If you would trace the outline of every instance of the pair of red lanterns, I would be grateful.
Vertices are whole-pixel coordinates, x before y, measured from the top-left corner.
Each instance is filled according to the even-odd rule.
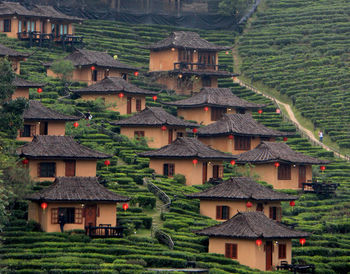
[[[257,239],[256,242],[255,242],[258,247],[260,247],[262,244],[262,240],[261,239]],[[299,238],[299,241],[302,246],[306,243],[306,239],[305,238],[301,238],[300,240]]]

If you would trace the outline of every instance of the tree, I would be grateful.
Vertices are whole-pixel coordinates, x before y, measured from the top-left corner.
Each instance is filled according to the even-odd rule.
[[[61,78],[64,82],[69,82],[67,81],[71,78],[74,67],[73,63],[69,60],[58,60],[52,63],[51,70]]]
[[[239,13],[240,14],[254,1],[250,0],[222,0],[219,4],[219,12],[224,15],[233,16],[237,17]]]
[[[11,63],[5,58],[0,58],[0,104],[3,105],[6,101],[10,100],[11,97],[15,90],[15,88],[12,83],[15,77],[15,75],[12,69]]]

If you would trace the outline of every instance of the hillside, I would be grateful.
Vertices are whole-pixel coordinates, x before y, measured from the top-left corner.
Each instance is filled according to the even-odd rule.
[[[136,157],[136,153],[145,149],[142,144],[129,141],[117,134],[117,128],[109,125],[107,121],[119,119],[118,113],[107,111],[99,104],[91,104],[77,100],[65,99],[58,100],[62,95],[63,85],[61,81],[46,78],[41,63],[65,54],[57,48],[53,50],[34,48],[35,52],[22,67],[23,75],[32,80],[47,80],[49,84],[40,96],[41,101],[48,106],[59,109],[71,115],[76,110],[83,112],[90,110],[94,118],[89,126],[86,121],[80,121],[78,129],[68,124],[68,132],[89,147],[115,154],[108,169],[100,162],[98,166],[98,174],[106,180],[108,188],[133,198],[134,203],[125,213],[120,207],[118,217],[133,235],[120,239],[98,239],[92,240],[81,234],[35,232],[30,226],[26,225],[26,208],[24,203],[15,211],[4,233],[4,244],[1,249],[1,265],[7,272],[36,273],[123,273],[152,273],[145,269],[149,267],[184,267],[195,260],[197,267],[211,268],[211,273],[257,273],[221,255],[207,254],[207,238],[194,235],[193,230],[205,227],[216,222],[200,215],[198,202],[186,199],[183,194],[199,190],[203,186],[187,187],[171,179],[160,177],[152,181],[174,200],[169,209],[160,214],[164,204],[142,185],[142,177],[151,175],[151,171],[148,167],[148,160]],[[348,259],[350,255],[350,222],[347,216],[350,205],[350,189],[347,177],[350,171],[350,164],[332,157],[332,153],[327,152],[317,147],[313,147],[304,139],[297,135],[286,142],[293,148],[307,154],[332,160],[325,173],[331,181],[340,184],[336,197],[321,197],[311,194],[303,194],[292,211],[288,203],[283,205],[284,221],[313,234],[302,248],[295,240],[293,251],[295,262],[315,263],[317,273],[347,273],[350,269]],[[162,26],[142,26],[103,21],[88,21],[77,27],[78,32],[86,37],[87,48],[104,51],[118,55],[120,60],[146,69],[148,65],[148,52],[138,47],[166,37],[173,28]],[[264,124],[280,130],[294,131],[294,127],[283,121],[280,115],[276,114],[274,105],[269,105],[262,115],[254,114],[254,117]],[[228,31],[197,31],[205,38],[212,42],[224,45],[233,45],[235,33]],[[231,87],[233,92],[243,98],[254,102],[269,103],[266,99],[234,84],[229,80],[219,82],[222,87]],[[151,236],[150,228],[151,224],[169,234],[175,243],[175,249],[171,250]],[[20,50],[25,50],[22,43],[2,37],[1,41]],[[220,53],[220,63],[232,67],[232,56]],[[165,101],[175,97],[164,92],[158,97]],[[226,177],[232,174],[232,168],[226,166],[225,171]],[[132,81],[138,85],[143,80],[142,76]],[[39,95],[33,90],[31,97],[39,100]],[[44,187],[47,183],[37,184],[36,189]],[[158,105],[158,102],[149,101],[147,105]],[[324,176],[315,167],[315,173]],[[152,88],[151,83],[143,85]]]
[[[303,116],[312,121],[314,125],[314,130],[321,129],[342,149],[348,149],[350,145],[349,125],[350,119],[349,105],[350,101],[349,93],[350,83],[349,59],[350,5],[349,1],[301,1],[287,0],[277,1],[267,0],[252,21],[249,27],[240,39],[238,46],[238,52],[242,59],[241,72],[254,83],[261,83],[268,88],[272,88],[289,97]]]

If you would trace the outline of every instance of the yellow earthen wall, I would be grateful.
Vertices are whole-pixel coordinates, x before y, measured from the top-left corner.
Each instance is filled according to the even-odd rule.
[[[12,96],[12,100],[14,100],[20,97],[24,98],[29,99],[29,88],[16,88],[16,89]]]
[[[173,51],[170,49],[166,49],[168,50],[158,51],[150,51],[150,58],[149,71],[164,71],[173,70],[174,68],[174,63],[178,62],[178,48]]]

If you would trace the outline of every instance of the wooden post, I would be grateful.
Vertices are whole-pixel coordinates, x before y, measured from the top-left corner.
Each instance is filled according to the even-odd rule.
[[[181,3],[180,5],[181,0],[177,0],[177,15],[180,16],[180,15],[181,9],[180,11],[181,7]]]

